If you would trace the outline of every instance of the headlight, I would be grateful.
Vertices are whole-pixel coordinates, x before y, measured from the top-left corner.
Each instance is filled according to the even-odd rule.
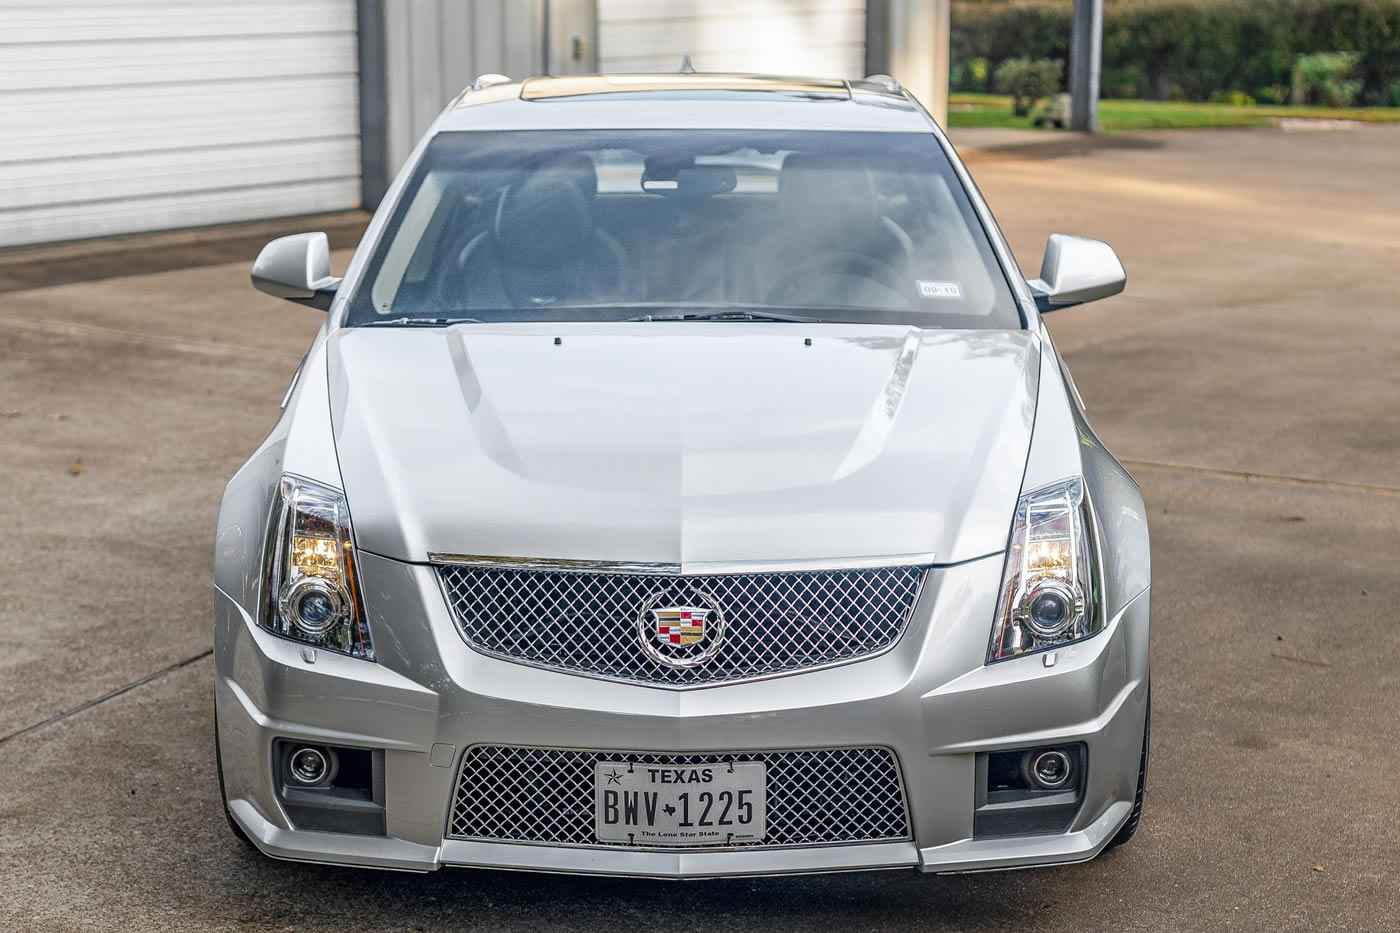
[[[1093,540],[1093,518],[1081,477],[1031,491],[1021,497],[1015,515],[988,657],[991,662],[1052,648],[1092,636],[1102,629],[1101,575]]]
[[[352,536],[347,504],[341,492],[289,474],[283,477],[270,519],[268,539],[267,596],[260,624],[276,634],[326,649],[371,660],[375,657],[359,596]]]

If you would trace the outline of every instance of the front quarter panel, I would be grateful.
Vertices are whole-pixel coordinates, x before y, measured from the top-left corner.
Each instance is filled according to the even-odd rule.
[[[1077,410],[1074,414],[1086,484],[1091,494],[1098,525],[1100,551],[1104,565],[1105,593],[1107,615],[1110,619],[1132,601],[1147,591],[1151,582],[1150,545],[1146,509],[1139,487],[1126,470],[1106,449]]]
[[[330,428],[323,331],[317,338],[302,365],[281,417],[263,442],[227,484],[221,504],[216,539],[214,578],[216,588],[235,600],[253,619],[259,616],[263,574],[263,552],[271,505],[283,473],[293,473],[335,488],[341,488],[340,473]]]
[[[1107,618],[1114,618],[1127,604],[1147,590],[1151,581],[1149,537],[1146,510],[1139,487],[1092,430],[1068,388],[1059,359],[1048,334],[1043,334],[1039,389],[1035,426],[1022,490],[1030,490],[1077,475],[1083,475],[1096,514],[1099,550],[1104,564],[1105,605]]]

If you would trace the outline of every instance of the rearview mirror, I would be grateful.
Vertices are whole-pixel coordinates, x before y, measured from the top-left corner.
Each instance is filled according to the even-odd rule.
[[[732,167],[718,165],[701,165],[679,168],[671,179],[644,176],[641,186],[644,191],[684,199],[702,199],[732,192],[737,184],[737,175]]]
[[[1107,244],[1100,241],[1064,234],[1052,234],[1048,240],[1039,278],[1028,281],[1039,309],[1043,313],[1116,295],[1123,291],[1126,283],[1126,273],[1114,250]]]
[[[252,268],[251,277],[254,287],[267,294],[321,310],[328,310],[341,280],[331,275],[330,252],[328,237],[324,232],[311,232],[282,237],[269,242],[261,251]]]

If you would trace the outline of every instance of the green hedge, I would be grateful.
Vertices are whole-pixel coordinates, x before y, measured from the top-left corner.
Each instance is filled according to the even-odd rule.
[[[1393,105],[1400,100],[1400,0],[1105,0],[1102,91],[1104,97],[1205,100],[1221,92],[1239,91],[1267,104],[1289,101],[1295,64],[1300,56],[1331,52],[1357,52],[1357,64],[1350,78],[1358,83],[1356,102],[1363,105]],[[1068,59],[1072,0],[952,0],[953,90],[996,91],[996,68],[1008,59]]]

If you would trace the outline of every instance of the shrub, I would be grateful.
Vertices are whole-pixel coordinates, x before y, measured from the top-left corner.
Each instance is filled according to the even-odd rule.
[[[1237,90],[1230,91],[1217,91],[1211,95],[1210,102],[1235,106],[1256,106],[1256,98]]]
[[[967,77],[966,65],[961,62],[953,62],[950,67],[949,80],[949,92],[965,92],[974,90]]]
[[[988,60],[984,57],[975,57],[967,63],[967,72],[970,80],[978,91],[986,91],[991,71]]]
[[[955,91],[984,93],[988,87],[988,79],[991,72],[987,58],[977,57],[965,62],[957,62],[952,65],[950,73],[950,89]]]
[[[1059,90],[1064,69],[1064,62],[1052,59],[1031,59],[1019,58],[1005,61],[996,69],[995,76],[996,89],[1002,93],[1011,95],[1013,99],[1013,112],[1020,117],[1027,116],[1034,102]]]
[[[1147,96],[1147,76],[1145,67],[1139,62],[1111,68],[1105,67],[1101,73],[1100,84],[1102,97],[1111,98],[1143,98]]]
[[[1104,15],[1102,94],[1169,100],[1175,91],[1189,100],[1207,101],[1218,90],[1253,89],[1257,99],[1284,102],[1298,57],[1340,49],[1360,55],[1353,72],[1340,82],[1359,81],[1354,100],[1362,104],[1389,103],[1391,86],[1400,80],[1400,0],[1107,0]],[[966,62],[985,57],[993,73],[1009,59],[1051,59],[1068,62],[1072,0],[953,0],[952,35],[953,61]],[[1281,97],[1261,90],[1285,88]]]
[[[1392,107],[1400,107],[1400,79],[1389,84],[1386,92],[1385,101],[1386,105]]]
[[[1299,56],[1294,65],[1292,87],[1292,104],[1299,105],[1311,103],[1334,107],[1347,107],[1354,103],[1361,89],[1362,81],[1350,78],[1360,61],[1361,53],[1347,52],[1331,52]]]

